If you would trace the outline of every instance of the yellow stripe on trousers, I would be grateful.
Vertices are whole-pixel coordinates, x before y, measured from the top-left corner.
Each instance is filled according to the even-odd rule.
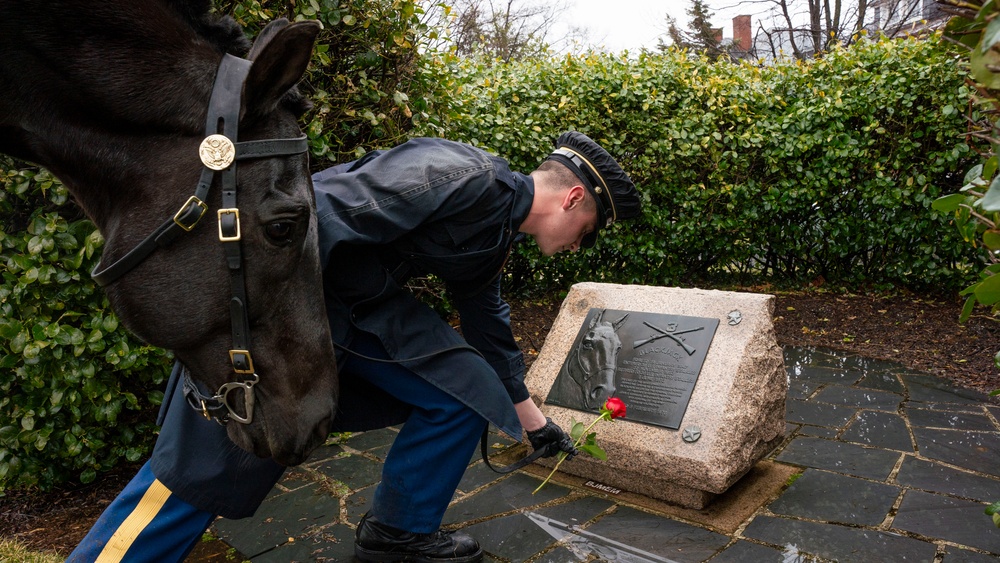
[[[154,518],[164,505],[171,494],[170,490],[159,481],[154,479],[153,483],[149,487],[136,507],[116,531],[94,563],[117,563],[121,561],[137,537]]]

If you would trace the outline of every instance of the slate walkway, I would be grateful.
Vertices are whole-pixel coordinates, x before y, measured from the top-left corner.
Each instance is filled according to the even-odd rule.
[[[540,479],[523,471],[505,477],[493,473],[475,456],[445,517],[445,526],[465,528],[483,544],[489,562],[541,562],[611,561],[644,562],[802,562],[806,561],[980,563],[1000,561],[1000,533],[983,510],[1000,496],[1000,406],[982,394],[956,388],[939,378],[907,370],[896,364],[821,349],[785,348],[785,364],[790,377],[786,440],[767,458],[801,468],[801,475],[731,533],[628,505],[611,495],[549,483],[539,494],[530,495]],[[289,472],[253,518],[239,521],[218,520],[212,529],[221,539],[255,562],[353,561],[353,530],[366,510],[395,431],[388,429],[355,435],[317,451],[310,462]]]

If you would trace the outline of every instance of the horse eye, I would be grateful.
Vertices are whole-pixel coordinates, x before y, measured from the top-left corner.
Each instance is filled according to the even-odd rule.
[[[270,223],[265,226],[265,234],[271,241],[277,244],[286,244],[291,242],[294,231],[294,223],[289,221],[278,221],[276,222]]]

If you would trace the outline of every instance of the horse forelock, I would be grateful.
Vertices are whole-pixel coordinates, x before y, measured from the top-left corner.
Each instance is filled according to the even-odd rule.
[[[243,57],[248,53],[251,47],[251,43],[239,25],[233,18],[212,13],[208,9],[211,3],[207,1],[188,2],[178,1],[168,1],[167,4],[172,6],[191,27],[196,33],[211,43],[220,50],[230,54]]]

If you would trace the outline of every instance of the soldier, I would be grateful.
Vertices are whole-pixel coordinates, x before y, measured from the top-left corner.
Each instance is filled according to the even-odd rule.
[[[441,520],[488,422],[518,440],[524,429],[533,448],[551,454],[576,452],[568,435],[539,411],[523,383],[524,361],[510,329],[509,307],[500,295],[500,275],[513,244],[528,234],[546,256],[593,246],[600,230],[640,214],[640,199],[633,183],[611,155],[584,134],[569,131],[558,138],[555,149],[530,176],[510,171],[507,162],[470,145],[423,137],[313,175],[325,293],[315,306],[326,306],[338,355],[340,394],[333,430],[365,430],[403,424],[387,455],[371,508],[357,527],[354,552],[361,561],[473,562],[483,557],[479,543],[466,533],[440,531]],[[252,515],[285,468],[234,447],[222,426],[209,421],[187,404],[201,393],[179,364],[174,370],[161,412],[162,429],[151,459],[102,516],[68,561],[182,561],[217,515],[238,519]],[[404,288],[411,276],[430,273],[443,280],[461,320],[462,336]]]

